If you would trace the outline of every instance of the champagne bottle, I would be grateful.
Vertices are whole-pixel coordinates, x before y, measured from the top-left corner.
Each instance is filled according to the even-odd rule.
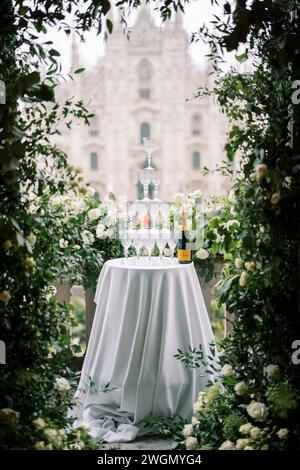
[[[192,262],[192,250],[188,248],[187,247],[189,242],[188,238],[188,234],[187,229],[188,231],[187,218],[187,212],[183,211],[182,216],[182,222],[181,237],[178,241],[178,262],[182,264],[187,264]]]

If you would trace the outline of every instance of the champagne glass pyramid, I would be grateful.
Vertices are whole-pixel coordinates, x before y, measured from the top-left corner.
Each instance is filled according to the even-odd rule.
[[[158,187],[160,180],[159,174],[158,170],[154,169],[151,164],[152,154],[156,149],[155,145],[154,140],[149,137],[144,137],[143,140],[144,146],[147,156],[147,167],[139,170],[139,177],[140,181],[143,186],[144,196],[143,200],[149,200],[149,185],[151,181],[155,184],[155,188],[156,198],[158,191]]]

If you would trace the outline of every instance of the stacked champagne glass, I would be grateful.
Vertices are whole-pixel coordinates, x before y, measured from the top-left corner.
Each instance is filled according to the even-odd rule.
[[[148,166],[138,171],[140,181],[143,186],[144,198],[129,204],[128,212],[129,218],[129,226],[120,232],[120,238],[124,250],[125,258],[124,262],[128,260],[129,253],[134,251],[136,256],[132,261],[134,263],[148,260],[149,262],[153,261],[152,255],[155,248],[158,255],[157,259],[161,262],[168,259],[170,263],[174,262],[174,255],[179,237],[179,232],[169,230],[167,222],[170,208],[168,203],[161,202],[158,196],[159,186],[161,181],[160,172],[151,166],[152,154],[155,149],[154,141],[150,138],[144,138],[144,146],[147,156]],[[152,182],[154,186],[154,195],[153,199],[149,199],[149,186]],[[168,258],[163,257],[166,246],[169,249]],[[148,256],[141,257],[141,254]]]

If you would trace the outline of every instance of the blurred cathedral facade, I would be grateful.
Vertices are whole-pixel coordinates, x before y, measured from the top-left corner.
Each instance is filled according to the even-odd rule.
[[[56,141],[68,155],[72,165],[81,168],[86,179],[96,190],[99,196],[103,197],[110,191],[133,200],[142,196],[138,181],[138,169],[145,166],[146,158],[142,143],[144,136],[155,139],[157,149],[153,156],[153,163],[161,171],[160,199],[169,200],[174,193],[201,189],[206,195],[216,195],[226,193],[229,183],[217,173],[207,176],[201,174],[204,167],[212,169],[225,158],[224,145],[226,130],[226,120],[211,98],[195,99],[198,87],[212,85],[212,77],[209,73],[209,68],[200,70],[193,66],[189,55],[187,32],[183,29],[181,16],[161,27],[155,25],[145,6],[139,15],[128,40],[124,34],[122,27],[115,24],[113,32],[106,45],[105,55],[90,69],[79,75],[75,75],[74,81],[59,90],[61,101],[73,96],[84,101],[91,112],[95,114],[90,126],[75,124],[70,131],[64,132]],[[73,37],[72,44],[72,70],[83,66],[78,47]]]

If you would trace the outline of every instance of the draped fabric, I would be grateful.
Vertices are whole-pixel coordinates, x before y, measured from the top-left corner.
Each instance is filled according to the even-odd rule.
[[[99,278],[95,297],[96,309],[92,330],[81,375],[80,383],[75,396],[77,405],[71,413],[76,419],[75,426],[88,425],[94,438],[108,442],[128,442],[147,432],[142,424],[146,416],[172,416],[176,414],[191,419],[193,404],[199,391],[206,386],[208,378],[204,365],[197,369],[185,368],[181,362],[174,357],[178,348],[185,352],[189,345],[193,348],[201,345],[205,360],[211,354],[209,345],[213,342],[213,336],[199,282],[193,264],[158,264],[156,260],[146,265],[132,265],[130,261],[112,260],[105,263]]]

